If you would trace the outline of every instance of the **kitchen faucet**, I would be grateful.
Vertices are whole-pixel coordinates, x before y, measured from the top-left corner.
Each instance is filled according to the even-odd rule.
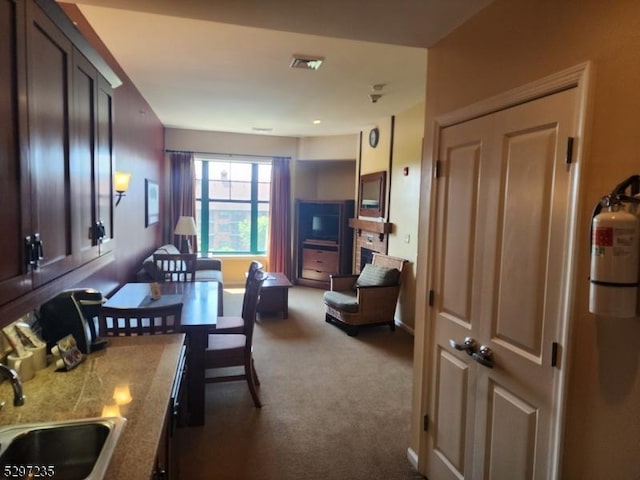
[[[14,406],[19,406],[24,405],[25,398],[23,394],[22,383],[17,372],[13,369],[1,363],[0,364],[0,374],[6,378],[10,381],[13,389],[14,395],[14,400],[13,402]]]

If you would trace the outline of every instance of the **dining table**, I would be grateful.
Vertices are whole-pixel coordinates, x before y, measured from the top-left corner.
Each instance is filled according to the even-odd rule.
[[[212,281],[196,281],[192,282],[169,282],[157,284],[161,295],[158,299],[153,299],[151,293],[151,283],[126,283],[111,296],[106,302],[106,306],[118,308],[147,308],[153,305],[161,306],[176,303],[182,303],[181,330],[185,334],[188,348],[187,359],[187,425],[192,426],[204,425],[205,387],[205,354],[208,343],[208,334],[215,329],[217,321],[219,296],[218,291],[218,282]]]

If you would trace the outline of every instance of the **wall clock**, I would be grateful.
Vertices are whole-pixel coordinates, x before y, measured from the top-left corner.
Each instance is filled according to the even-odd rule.
[[[378,128],[374,128],[370,130],[369,135],[369,143],[372,148],[374,148],[377,146],[379,139],[379,130]]]

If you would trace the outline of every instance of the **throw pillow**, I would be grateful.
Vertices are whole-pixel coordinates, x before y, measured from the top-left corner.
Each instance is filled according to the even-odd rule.
[[[398,284],[400,277],[400,272],[397,268],[392,268],[371,264],[366,264],[359,276],[355,284],[357,287],[362,286],[389,286]]]

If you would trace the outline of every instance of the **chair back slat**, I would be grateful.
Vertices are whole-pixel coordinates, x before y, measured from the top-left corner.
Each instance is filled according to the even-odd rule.
[[[256,269],[252,274],[245,293],[245,303],[242,316],[244,321],[244,333],[247,338],[247,344],[251,346],[252,337],[256,318],[260,292],[264,281],[266,278],[266,274],[260,269]]]
[[[402,272],[404,266],[410,263],[405,259],[397,257],[386,255],[379,253],[374,253],[373,256],[372,264],[389,268],[395,268],[401,272]]]
[[[171,304],[171,305],[134,308],[101,307],[99,314],[99,319],[100,335],[105,337],[114,336],[125,336],[154,334],[175,333],[180,331],[182,307],[182,303]]]
[[[247,276],[245,286],[245,292],[242,305],[241,316],[244,318],[245,311],[247,307],[248,296],[247,293],[251,284],[255,278],[256,271],[261,270],[264,266],[259,262],[254,260],[250,264],[247,272]]]
[[[181,254],[157,253],[153,255],[153,261],[161,276],[160,281],[167,282],[191,282],[195,281],[197,254]]]

